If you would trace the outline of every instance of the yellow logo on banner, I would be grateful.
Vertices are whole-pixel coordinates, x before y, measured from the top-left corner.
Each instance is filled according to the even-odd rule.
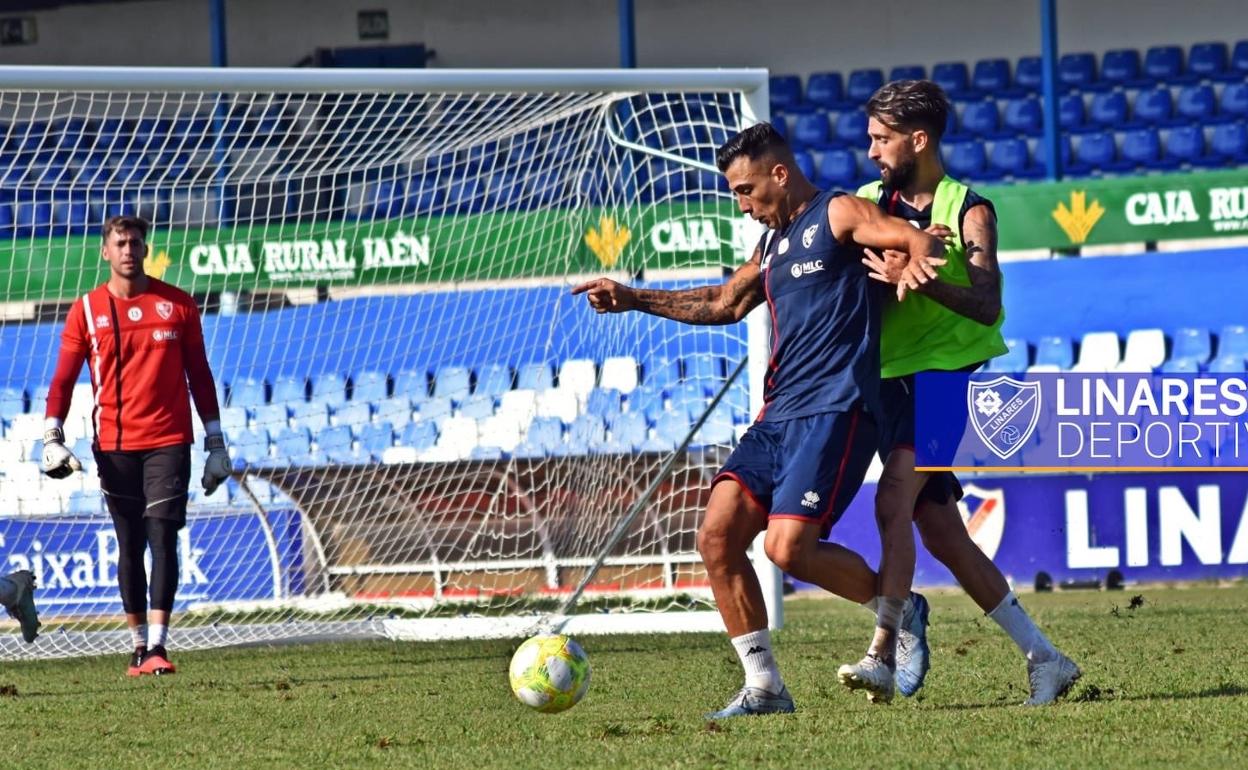
[[[613,217],[604,216],[599,219],[598,230],[590,227],[584,237],[586,244],[596,256],[603,267],[607,269],[613,268],[616,264],[625,247],[631,238],[631,233],[628,228],[617,225]]]
[[[158,279],[162,279],[167,269],[172,263],[166,252],[162,250],[158,252],[150,253],[144,262],[144,271],[148,276]]]
[[[1092,229],[1106,211],[1097,200],[1093,199],[1089,206],[1086,202],[1086,191],[1071,190],[1069,209],[1064,202],[1059,202],[1052,212],[1052,216],[1062,229],[1073,244],[1081,244],[1085,242]]]

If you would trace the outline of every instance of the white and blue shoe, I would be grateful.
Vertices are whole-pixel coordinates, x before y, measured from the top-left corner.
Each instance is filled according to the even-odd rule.
[[[795,709],[794,702],[785,686],[779,693],[772,693],[765,689],[748,686],[744,686],[732,697],[724,708],[719,711],[705,715],[706,719],[716,720],[742,716],[793,713]]]
[[[927,640],[929,605],[925,597],[920,594],[912,592],[909,610],[902,619],[897,638],[895,681],[897,692],[906,697],[911,697],[923,686],[925,678],[930,668],[930,650]]]
[[[842,665],[838,670],[838,678],[841,684],[852,690],[866,690],[869,701],[874,704],[887,704],[891,702],[895,689],[894,674],[883,661],[869,653],[862,660],[855,664]]]

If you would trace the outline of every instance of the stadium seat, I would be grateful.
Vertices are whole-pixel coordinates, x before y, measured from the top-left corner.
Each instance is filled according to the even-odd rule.
[[[1235,356],[1242,358],[1248,358],[1248,327],[1239,324],[1225,325],[1219,330],[1217,353],[1218,357]]]
[[[569,426],[567,437],[568,449],[575,454],[588,454],[591,449],[600,446],[606,442],[606,432],[605,423],[601,415],[589,414],[581,414]]]
[[[399,372],[395,377],[393,393],[396,396],[402,396],[408,398],[413,405],[417,405],[427,400],[429,395],[428,373],[423,369],[408,369]]]
[[[644,386],[649,389],[660,389],[678,382],[683,378],[680,359],[675,358],[657,357],[647,362],[644,367]]]
[[[827,113],[822,111],[815,111],[798,115],[795,120],[791,140],[794,147],[799,148],[825,149],[832,143],[832,136]]]
[[[256,426],[265,428],[272,434],[289,424],[290,412],[286,403],[260,404],[252,409]]]
[[[1122,127],[1128,120],[1128,106],[1126,96],[1121,90],[1093,94],[1088,114],[1089,123],[1099,128],[1109,130]]]
[[[26,413],[26,395],[22,388],[7,386],[0,388],[0,420],[10,421],[17,415]]]
[[[460,415],[480,420],[493,415],[495,408],[495,400],[493,396],[486,394],[476,394],[466,398],[460,406],[459,413]]]
[[[769,99],[772,110],[796,110],[802,103],[802,89],[801,80],[798,75],[772,75],[769,79]]]
[[[438,437],[438,432],[435,422],[427,420],[420,420],[408,424],[400,435],[399,444],[413,448],[419,451],[424,451],[430,449],[436,444]]]
[[[1068,168],[1072,173],[1109,172],[1126,170],[1130,165],[1118,159],[1115,139],[1113,134],[1106,132],[1095,132],[1082,135],[1075,148],[1073,160]]]
[[[387,423],[391,425],[393,430],[403,430],[412,420],[412,406],[410,401],[406,396],[398,395],[374,402],[377,423]]]
[[[1187,73],[1195,78],[1210,79],[1217,79],[1226,71],[1229,60],[1228,46],[1223,42],[1204,42],[1191,45],[1189,52],[1187,66]]]
[[[536,413],[536,404],[537,392],[529,389],[515,389],[502,394],[499,405],[496,411],[496,415],[508,417],[521,426],[527,426]]]
[[[550,452],[557,446],[563,443],[563,424],[557,417],[538,417],[530,424],[525,437],[525,441],[539,447],[545,452]]]
[[[891,68],[888,77],[888,81],[905,80],[921,80],[927,78],[926,70],[923,65],[899,65]]]
[[[1059,97],[1059,125],[1062,130],[1070,132],[1078,132],[1087,128],[1085,103],[1081,94],[1075,93]]]
[[[982,180],[987,176],[987,157],[984,146],[980,141],[972,141],[950,142],[945,145],[945,163],[951,175],[959,179]]]
[[[1202,165],[1207,162],[1205,137],[1203,129],[1199,126],[1194,125],[1178,126],[1170,130],[1165,143],[1165,157],[1177,163],[1185,163],[1193,165]]]
[[[559,369],[558,382],[558,387],[576,394],[578,398],[584,398],[597,384],[597,371],[595,362],[589,359],[570,359],[563,362]]]
[[[541,391],[553,387],[553,371],[549,363],[539,362],[524,363],[518,368],[516,388],[537,391]]]
[[[669,412],[660,416],[656,422],[654,430],[656,438],[674,445],[679,445],[689,433],[691,423],[685,413]]]
[[[868,118],[862,110],[855,110],[840,114],[836,119],[835,130],[835,138],[849,147],[863,149],[870,143],[867,133]]]
[[[1069,369],[1073,364],[1073,353],[1071,342],[1068,338],[1057,336],[1046,336],[1038,340],[1034,365],[1043,366],[1053,366],[1063,370]]]
[[[827,190],[851,189],[855,186],[860,177],[857,155],[852,150],[844,149],[834,149],[823,153],[816,176],[818,186]]]
[[[608,388],[595,388],[588,395],[586,402],[585,413],[598,416],[608,421],[615,415],[622,411],[622,396],[619,390]]]
[[[690,446],[698,447],[717,446],[731,446],[735,444],[736,433],[730,412],[724,411],[722,406],[710,415],[707,420],[695,434]]]
[[[496,447],[506,452],[512,452],[521,439],[521,426],[513,419],[508,416],[498,414],[479,420],[479,444],[484,447]]]
[[[1096,59],[1093,54],[1084,52],[1063,54],[1059,57],[1058,68],[1058,80],[1061,86],[1065,88],[1085,91],[1090,90],[1097,90],[1107,86],[1097,81]]]
[[[471,373],[468,367],[460,365],[444,365],[437,368],[434,374],[433,397],[438,398],[449,398],[455,402],[463,401],[471,391]]]
[[[1133,86],[1138,84],[1140,76],[1141,58],[1137,49],[1116,49],[1107,51],[1102,56],[1100,72],[1102,81],[1111,86]]]
[[[370,403],[366,401],[355,401],[341,405],[332,411],[332,424],[351,426],[354,430],[369,423],[372,417],[372,409]]]
[[[1211,336],[1208,330],[1203,328],[1185,327],[1176,330],[1173,336],[1173,345],[1170,360],[1187,359],[1194,361],[1201,366],[1211,358],[1212,346]]]
[[[311,451],[311,435],[307,427],[287,427],[278,432],[273,440],[276,458],[280,462],[289,462],[298,464],[307,459]]]
[[[1134,102],[1131,123],[1135,125],[1167,126],[1183,122],[1173,119],[1173,100],[1170,90],[1165,86],[1141,91],[1137,94]]]
[[[468,454],[467,459],[475,461],[497,461],[505,458],[505,452],[501,447],[495,446],[485,446],[479,445],[471,448]]]
[[[1232,373],[1237,374],[1245,372],[1248,368],[1245,364],[1245,358],[1238,356],[1221,356],[1221,355],[1211,361],[1208,367],[1208,372],[1217,374],[1224,373]]]
[[[989,372],[1018,373],[1024,372],[1029,364],[1029,348],[1026,340],[1015,338],[1007,338],[1005,341],[1008,349],[1006,353],[988,361],[985,370]]]
[[[236,377],[229,382],[229,405],[240,407],[253,407],[263,404],[267,401],[265,384],[262,379],[251,377]]]
[[[52,234],[51,201],[44,199],[26,199],[13,202],[13,229],[17,238],[22,239],[48,237]]]
[[[1204,123],[1212,121],[1216,115],[1217,101],[1213,88],[1208,85],[1192,85],[1182,88],[1179,92],[1175,106],[1175,117],[1180,120]]]
[[[1219,118],[1223,120],[1243,120],[1248,119],[1248,82],[1228,83],[1223,90],[1219,102]],[[1244,76],[1248,80],[1248,73]]]
[[[536,412],[538,416],[557,417],[565,423],[570,423],[575,419],[579,411],[579,396],[575,391],[564,387],[555,387],[538,393],[536,401]]]
[[[610,425],[612,436],[615,441],[626,444],[634,450],[640,448],[645,442],[648,437],[649,429],[645,414],[639,412],[628,412],[617,415]]]
[[[653,386],[646,384],[636,390],[628,397],[628,411],[632,413],[639,413],[644,415],[650,422],[654,422],[665,410],[665,397],[662,386]]]
[[[1163,364],[1160,371],[1166,374],[1195,374],[1200,372],[1200,365],[1193,360],[1189,359],[1178,359],[1172,358]]]
[[[1155,128],[1139,128],[1127,131],[1123,136],[1120,156],[1124,162],[1153,169],[1173,169],[1177,164],[1170,160],[1163,157],[1160,137]]]
[[[617,356],[604,359],[601,370],[600,379],[601,387],[614,389],[624,394],[631,393],[638,385],[638,368],[636,360],[630,356]]]
[[[1160,329],[1138,329],[1129,332],[1122,361],[1116,366],[1116,371],[1125,372],[1150,373],[1163,365],[1166,360],[1166,342],[1164,332]]]
[[[958,134],[981,138],[997,138],[1003,136],[1000,127],[1000,119],[997,102],[989,100],[966,103],[962,113]]]
[[[294,425],[314,432],[320,430],[329,425],[329,412],[327,406],[321,402],[298,401],[290,404],[290,422]],[[275,429],[270,426],[270,431],[276,433]]]
[[[1217,79],[1228,82],[1244,82],[1248,75],[1248,40],[1241,40],[1233,46],[1227,70]]]
[[[344,404],[346,400],[346,378],[338,373],[323,373],[314,377],[312,381],[312,394],[311,399],[324,403],[332,408]]]
[[[431,420],[436,422],[441,430],[442,421],[452,415],[454,408],[450,397],[433,397],[418,405],[419,419],[423,421]]]
[[[1010,78],[1010,66],[1008,60],[1001,58],[994,58],[976,61],[971,79],[971,89],[986,95],[997,97],[1010,94],[1013,90]]]
[[[1005,102],[1002,121],[1004,128],[1019,134],[1030,136],[1039,136],[1043,130],[1043,109],[1040,101],[1033,97],[1018,99],[1010,99]]]
[[[98,225],[88,210],[87,202],[83,199],[74,199],[66,200],[53,200],[51,215],[53,232],[57,235],[68,236],[83,236]]]
[[[1177,46],[1156,46],[1148,49],[1145,55],[1143,70],[1143,75],[1147,80],[1157,82],[1178,82],[1182,79],[1183,71],[1183,50]]]
[[[1033,176],[1033,167],[1030,162],[1028,147],[1026,141],[1022,139],[1003,139],[993,143],[988,156],[988,162],[995,175],[1000,176],[1008,175],[1017,178]]]
[[[331,461],[337,463],[349,463],[357,461],[359,456],[353,453],[353,439],[350,429],[345,424],[322,429],[316,433],[315,438],[317,449]]]
[[[276,377],[272,384],[272,390],[270,398],[271,402],[284,402],[289,403],[307,401],[307,381],[302,377],[294,375],[284,374]]]
[[[1095,373],[1112,372],[1121,360],[1120,344],[1118,336],[1115,332],[1090,332],[1083,335],[1080,346],[1079,360],[1070,369],[1074,372]]]
[[[954,61],[950,62],[941,62],[933,65],[930,79],[942,88],[950,99],[966,99],[973,96],[970,87],[970,75],[966,63],[961,61]]]
[[[864,104],[884,83],[883,70],[876,68],[855,69],[849,75],[846,92],[847,101],[855,105]]]
[[[226,406],[221,408],[219,417],[222,429],[228,439],[240,433],[248,427],[248,414],[246,409],[241,407]],[[9,419],[4,413],[3,400],[0,397],[0,418]]]
[[[475,393],[491,396],[497,398],[512,388],[513,376],[510,366],[503,364],[489,364],[477,368],[477,372]]]
[[[834,110],[840,108],[844,103],[844,83],[842,75],[838,72],[814,72],[807,78],[806,93],[806,102],[821,108]]]
[[[722,356],[712,355],[693,355],[686,359],[684,368],[686,380],[695,381],[714,388],[726,377],[725,361]]]
[[[352,377],[352,400],[357,401],[380,402],[388,397],[388,377],[384,372],[374,371],[364,371],[356,374]]]
[[[1248,125],[1242,122],[1219,124],[1213,128],[1209,143],[1209,155],[1214,159],[1228,162],[1241,163],[1248,162]]]
[[[811,152],[807,150],[794,150],[794,159],[798,168],[808,180],[814,180],[816,176],[815,160]]]

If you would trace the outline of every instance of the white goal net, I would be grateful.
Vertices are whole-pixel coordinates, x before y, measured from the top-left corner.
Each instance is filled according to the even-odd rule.
[[[398,72],[7,68],[0,88],[0,343],[6,351],[0,370],[0,568],[34,570],[45,628],[36,645],[24,646],[11,627],[0,635],[0,657],[88,654],[127,649],[116,581],[116,545],[91,461],[90,385],[84,368],[65,433],[88,472],[57,482],[38,473],[44,402],[68,303],[108,277],[98,252],[100,224],[111,214],[139,214],[153,223],[146,272],[192,293],[199,302],[236,475],[210,498],[197,489],[203,455],[198,442],[171,645],[182,648],[312,636],[518,636],[542,622],[608,617],[634,628],[652,613],[693,625],[708,596],[694,537],[711,476],[751,414],[747,373],[732,379],[750,349],[746,324],[696,328],[637,314],[597,317],[568,288],[599,274],[666,288],[720,281],[758,236],[739,214],[714,167],[714,149],[738,129],[766,116],[763,72]]]

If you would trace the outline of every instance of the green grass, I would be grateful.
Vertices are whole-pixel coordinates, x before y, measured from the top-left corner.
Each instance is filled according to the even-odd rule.
[[[1025,664],[1003,634],[959,593],[932,599],[933,671],[919,697],[878,708],[835,684],[835,667],[861,656],[872,622],[866,611],[837,600],[795,599],[786,604],[787,624],[776,645],[798,714],[706,724],[699,715],[718,707],[740,683],[739,667],[724,636],[584,637],[595,677],[586,701],[563,715],[543,715],[525,710],[507,690],[506,667],[515,642],[425,644],[381,642],[189,652],[174,655],[182,671],[172,678],[127,680],[122,659],[111,657],[6,664],[0,671],[0,768],[300,767],[539,768],[796,767],[1248,767],[1248,586],[1225,588],[1151,589],[1121,593],[1064,593],[1023,597],[1031,613],[1084,668],[1085,677],[1065,703],[1037,710],[1018,706],[1026,696]],[[1144,605],[1128,609],[1134,594],[1142,594]]]

